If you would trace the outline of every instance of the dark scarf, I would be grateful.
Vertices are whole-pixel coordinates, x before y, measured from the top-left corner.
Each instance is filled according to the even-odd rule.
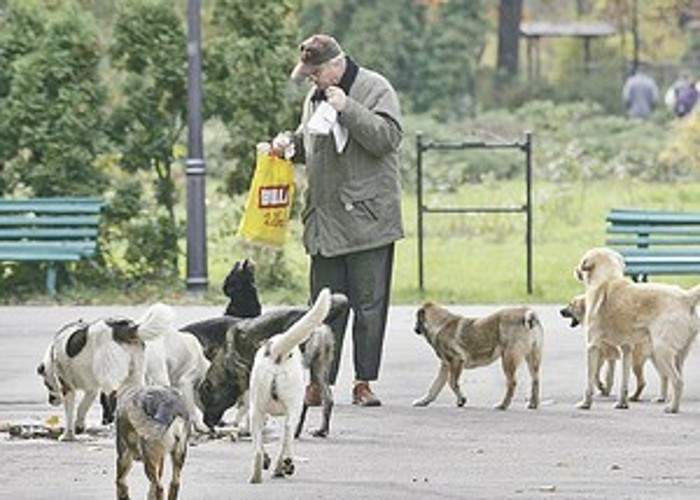
[[[346,67],[344,72],[338,85],[344,91],[347,96],[357,76],[359,69],[358,65],[348,56],[346,56]],[[327,100],[326,99],[325,91],[317,88],[311,99],[314,103]]]

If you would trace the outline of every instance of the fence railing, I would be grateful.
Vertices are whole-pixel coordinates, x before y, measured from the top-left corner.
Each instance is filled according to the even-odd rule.
[[[483,141],[441,142],[426,140],[420,132],[416,137],[417,193],[418,279],[420,292],[424,291],[424,214],[505,213],[523,213],[526,217],[526,271],[527,293],[532,294],[533,287],[532,217],[532,136],[531,132],[526,132],[524,140],[507,143],[497,142],[491,143]],[[525,156],[525,203],[521,205],[506,206],[429,207],[423,203],[423,155],[430,151],[453,151],[470,149],[484,149],[488,150],[505,149],[516,149],[522,151]]]

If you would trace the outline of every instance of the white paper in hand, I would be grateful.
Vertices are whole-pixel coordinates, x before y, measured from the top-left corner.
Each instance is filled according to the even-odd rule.
[[[327,135],[331,130],[337,119],[337,111],[331,106],[327,102],[323,101],[317,107],[315,111],[308,121],[307,125],[309,133],[317,135]]]

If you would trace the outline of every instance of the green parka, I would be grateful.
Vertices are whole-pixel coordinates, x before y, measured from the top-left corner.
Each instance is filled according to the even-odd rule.
[[[305,127],[315,107],[311,98],[316,88],[311,89],[304,103],[301,123],[297,133],[305,160],[308,182],[302,219],[304,223],[303,241],[308,254],[330,257],[379,247],[403,238],[398,150],[402,135],[399,101],[395,91],[387,80],[377,73],[360,67],[348,94],[345,108],[339,115],[338,122],[350,132],[348,141],[341,153],[337,152],[333,135],[311,135]]]

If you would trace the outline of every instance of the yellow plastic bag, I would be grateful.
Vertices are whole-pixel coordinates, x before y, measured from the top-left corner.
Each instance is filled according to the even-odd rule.
[[[256,166],[246,204],[245,211],[239,226],[238,235],[251,242],[278,247],[283,246],[286,240],[294,191],[294,172],[292,162],[263,151],[258,151],[256,161]]]

